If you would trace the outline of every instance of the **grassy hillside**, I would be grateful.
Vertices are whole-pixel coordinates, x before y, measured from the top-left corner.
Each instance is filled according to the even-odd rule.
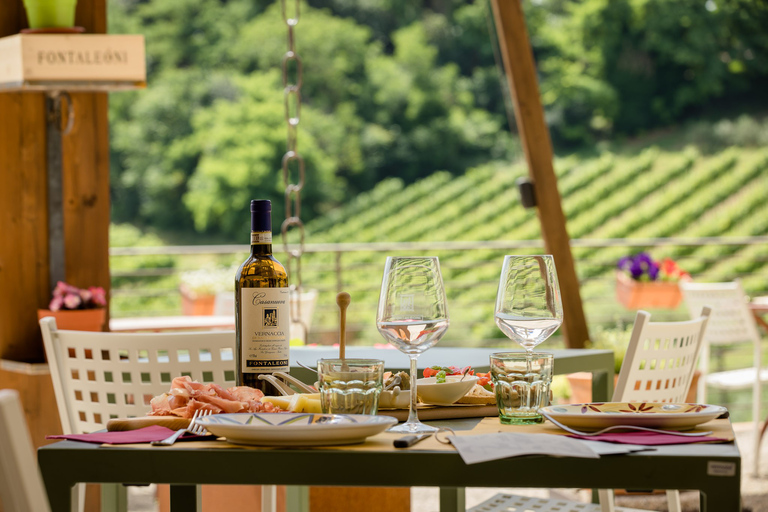
[[[731,147],[706,154],[692,146],[677,150],[655,147],[626,152],[605,151],[588,157],[573,156],[556,160],[556,172],[571,239],[742,237],[768,235],[768,149]],[[527,173],[523,164],[482,166],[455,178],[440,172],[409,186],[394,178],[381,182],[374,190],[307,226],[307,241],[313,243],[539,240],[540,230],[535,211],[521,207],[514,181]],[[493,322],[493,304],[502,257],[511,251],[500,249],[431,251],[441,257],[453,319],[445,343],[466,345],[501,336]],[[750,245],[663,246],[650,249],[654,258],[673,257],[699,281],[720,281],[740,277],[749,294],[768,294],[768,244]],[[615,302],[613,274],[617,259],[642,249],[618,246],[609,248],[575,247],[574,253],[589,325],[624,324],[632,321],[634,312],[625,310]],[[353,292],[353,314],[361,327],[360,336],[378,342],[373,315],[386,252],[344,254],[343,287]],[[332,306],[335,276],[311,269],[333,264],[331,255],[309,255],[303,282],[328,288],[319,303]],[[656,311],[657,317],[674,318],[686,316],[683,306],[675,311]],[[329,309],[317,319],[321,324],[333,322],[333,310]],[[517,253],[539,253],[542,248],[521,248]]]

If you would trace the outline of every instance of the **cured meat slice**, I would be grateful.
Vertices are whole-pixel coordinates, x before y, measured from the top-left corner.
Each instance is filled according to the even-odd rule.
[[[237,386],[226,389],[215,383],[204,384],[194,381],[187,376],[181,376],[173,379],[169,391],[153,398],[150,402],[151,410],[148,414],[152,416],[175,416],[183,418],[191,418],[197,410],[211,411],[212,414],[225,413],[250,412],[277,412],[283,410],[273,404],[260,402],[264,395],[260,390],[244,386]]]

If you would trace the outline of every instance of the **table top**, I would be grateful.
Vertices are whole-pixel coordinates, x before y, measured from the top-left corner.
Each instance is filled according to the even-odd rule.
[[[72,441],[64,441],[39,448],[38,458],[46,484],[52,486],[82,482],[162,483],[179,484],[265,484],[298,485],[491,487],[590,487],[653,489],[671,488],[704,490],[714,487],[725,496],[738,492],[740,476],[740,455],[736,443],[674,445],[658,446],[656,450],[617,456],[605,456],[599,459],[561,458],[538,456],[496,460],[468,467],[454,450],[420,449],[418,444],[407,450],[395,450],[368,443],[359,446],[315,448],[203,448],[180,444],[168,449],[148,446],[110,447]],[[427,422],[436,426],[449,426],[457,431],[473,429],[480,419],[465,419]],[[431,469],[427,471],[409,471],[418,467]],[[394,439],[400,435],[382,434],[376,437],[389,436]],[[350,468],[370,468],[350,472]],[[288,467],[304,469],[292,471]]]

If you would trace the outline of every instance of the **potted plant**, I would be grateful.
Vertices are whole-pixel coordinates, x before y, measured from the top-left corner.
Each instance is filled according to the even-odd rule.
[[[217,295],[220,301],[234,301],[234,283],[235,269],[228,267],[209,267],[191,271],[183,272],[180,276],[180,291],[182,299],[182,314],[187,315],[213,315],[216,308]],[[229,312],[234,314],[234,307],[233,302]],[[228,309],[224,307],[219,309]]]
[[[68,28],[74,27],[77,0],[24,0],[24,4],[30,28],[35,29]]]
[[[637,254],[621,258],[618,263],[616,287],[617,298],[627,309],[654,308],[676,308],[682,300],[682,296],[678,286],[678,281],[690,279],[689,273],[685,272],[669,257],[659,262],[654,260],[645,251]]]
[[[104,326],[106,318],[106,296],[104,288],[98,287],[79,288],[68,284],[60,280],[54,289],[52,298],[47,309],[38,309],[38,319],[50,316],[54,317],[58,328],[69,330],[102,331]]]

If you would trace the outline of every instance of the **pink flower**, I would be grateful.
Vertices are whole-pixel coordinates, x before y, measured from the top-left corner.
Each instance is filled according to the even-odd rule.
[[[79,309],[89,309],[105,307],[107,303],[104,288],[100,287],[79,288],[68,284],[62,281],[59,281],[53,291],[53,298],[48,307],[52,311]]]
[[[63,299],[61,296],[55,295],[49,304],[49,310],[54,312],[58,311],[62,308],[63,304]]]
[[[104,307],[107,303],[106,299],[105,290],[101,287],[91,287],[87,289],[90,293],[92,298],[91,299],[94,305],[98,307]]]
[[[53,296],[56,297],[64,297],[69,290],[69,288],[70,288],[68,284],[62,281],[58,281],[56,286],[54,290],[53,291]]]
[[[79,295],[82,300],[83,304],[88,304],[92,299],[93,295],[91,291],[86,289],[80,289],[79,291]]]
[[[77,309],[82,303],[81,297],[77,294],[72,293],[68,293],[63,299],[64,306],[68,309]]]

